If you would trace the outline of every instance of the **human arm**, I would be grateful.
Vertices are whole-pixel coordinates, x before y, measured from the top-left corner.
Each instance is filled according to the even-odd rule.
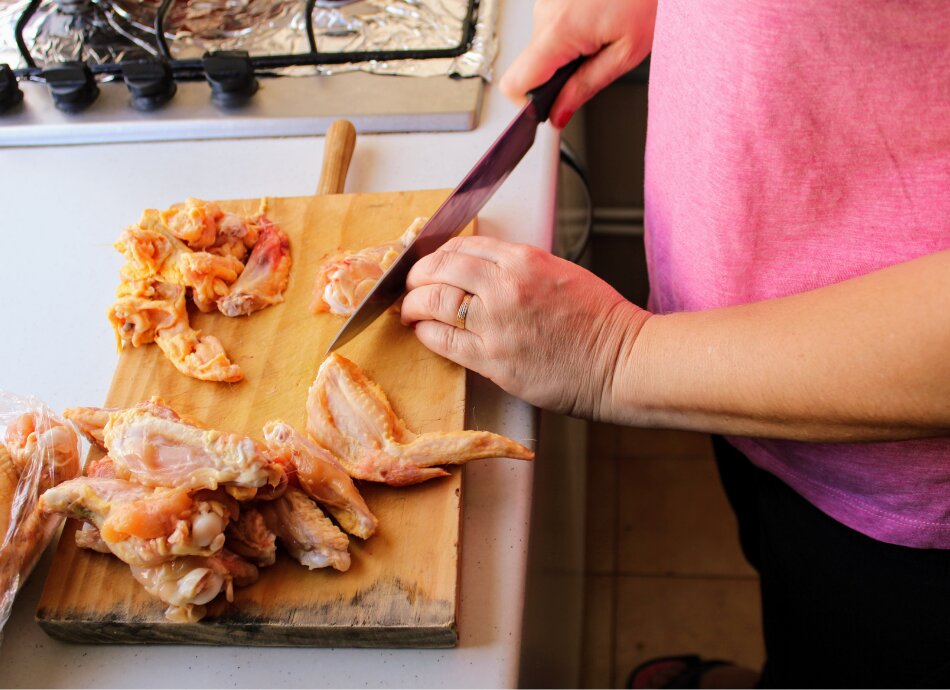
[[[633,340],[626,340],[609,387],[609,417],[621,423],[692,429],[738,435],[778,437],[809,441],[885,441],[950,434],[950,251],[943,251],[826,287],[783,298],[715,310],[654,316]]]
[[[577,109],[604,87],[640,63],[651,50],[656,11],[657,0],[537,0],[534,9],[534,30],[529,44],[515,60],[499,82],[500,89],[512,100],[521,101],[530,90],[546,82],[558,68],[581,56],[591,56],[565,85],[552,108],[550,118],[553,125],[562,129]]]
[[[507,391],[538,406],[580,416],[633,425],[684,428],[727,434],[765,436],[814,441],[874,441],[936,436],[950,433],[950,250],[799,295],[703,312],[653,315],[633,305],[589,272],[537,249],[479,237],[453,239],[443,250],[423,259],[411,270],[402,315],[427,347],[490,378]],[[475,294],[465,332],[453,327],[454,314],[465,292]]]

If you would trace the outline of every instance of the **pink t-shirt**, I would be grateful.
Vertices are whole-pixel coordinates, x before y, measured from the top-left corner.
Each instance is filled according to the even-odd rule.
[[[702,310],[804,292],[950,247],[950,0],[660,0],[651,67],[645,192],[648,260],[652,285],[651,308],[659,312]],[[729,439],[756,464],[775,474],[831,517],[878,540],[917,547],[950,549],[950,438],[894,443],[827,444],[737,438]]]

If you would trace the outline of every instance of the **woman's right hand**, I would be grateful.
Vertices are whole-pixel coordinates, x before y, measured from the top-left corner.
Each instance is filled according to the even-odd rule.
[[[591,56],[564,86],[550,113],[551,124],[562,129],[577,109],[607,85],[640,63],[651,50],[656,12],[657,0],[537,0],[534,10],[534,30],[530,43],[504,74],[499,85],[503,93],[516,102],[522,102],[529,91],[546,82],[558,68],[581,56]]]

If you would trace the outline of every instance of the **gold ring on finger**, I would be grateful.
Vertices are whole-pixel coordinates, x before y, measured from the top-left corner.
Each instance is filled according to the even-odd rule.
[[[468,293],[467,292],[460,305],[456,315],[456,326],[461,330],[466,330],[466,320],[473,295]]]

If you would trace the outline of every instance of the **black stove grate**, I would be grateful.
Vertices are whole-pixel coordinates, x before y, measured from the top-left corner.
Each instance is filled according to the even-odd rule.
[[[256,73],[265,73],[270,70],[299,66],[313,66],[372,61],[385,61],[411,59],[450,58],[460,56],[469,50],[474,39],[479,0],[469,0],[463,22],[462,39],[458,45],[448,48],[372,51],[322,52],[317,50],[313,25],[313,17],[316,0],[307,0],[305,13],[306,23],[305,27],[310,50],[305,53],[270,55],[249,55],[250,62]],[[205,61],[201,59],[175,60],[171,56],[164,30],[166,16],[176,0],[163,0],[156,15],[154,30],[155,53],[167,64],[176,80],[204,79],[205,75]],[[38,67],[23,37],[24,30],[43,0],[31,0],[19,18],[15,28],[16,44],[26,67],[13,70],[17,78],[37,79],[42,80],[44,68]],[[93,75],[120,76],[123,72],[122,62],[107,62],[87,65]]]

